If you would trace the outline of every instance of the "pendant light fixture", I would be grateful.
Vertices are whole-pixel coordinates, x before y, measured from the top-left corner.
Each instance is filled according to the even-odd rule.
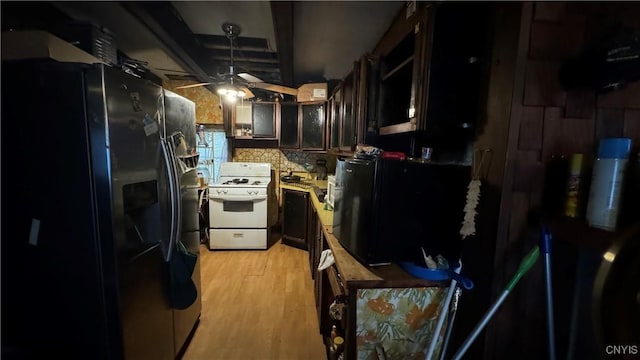
[[[218,87],[217,92],[219,95],[229,102],[235,102],[238,98],[243,99],[247,94],[234,84],[235,69],[234,68],[233,45],[233,40],[238,36],[242,29],[238,25],[230,23],[223,23],[222,29],[230,43],[230,55],[229,78],[229,84],[225,84]]]

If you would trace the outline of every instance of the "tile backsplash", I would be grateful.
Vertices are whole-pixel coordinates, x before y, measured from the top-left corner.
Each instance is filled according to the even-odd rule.
[[[306,172],[304,165],[307,163],[315,165],[317,159],[325,159],[327,162],[327,170],[328,174],[334,173],[336,166],[336,157],[328,154],[319,154],[307,152],[284,151],[279,149],[238,148],[235,148],[233,155],[233,162],[263,162],[271,163],[277,174],[281,172]]]

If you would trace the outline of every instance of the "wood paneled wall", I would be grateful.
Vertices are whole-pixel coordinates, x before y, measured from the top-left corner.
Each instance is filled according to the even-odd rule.
[[[585,47],[597,40],[610,25],[618,23],[640,29],[640,7],[638,3],[630,3],[537,2],[522,4],[519,47],[512,84],[513,103],[510,109],[509,129],[504,140],[497,136],[482,140],[498,150],[506,140],[506,153],[502,164],[499,150],[492,166],[504,169],[502,181],[492,180],[501,187],[500,206],[494,257],[493,300],[501,292],[515,271],[524,254],[537,243],[539,236],[531,216],[541,205],[546,165],[551,155],[584,153],[591,162],[599,139],[606,137],[631,137],[635,152],[640,151],[640,81],[630,84],[625,89],[601,95],[590,89],[564,90],[558,79],[558,72],[563,62],[578,55]],[[546,332],[543,272],[540,260],[532,271],[524,277],[487,327],[485,359],[546,358]],[[571,286],[554,293],[557,302],[564,302],[573,295]],[[556,323],[567,320],[566,314],[556,314]],[[567,274],[563,283],[571,283]],[[566,344],[559,344],[560,349],[566,350]],[[559,336],[559,342],[567,340]],[[558,353],[561,358],[567,353]]]
[[[488,73],[484,90],[485,104],[485,111],[479,118],[478,133],[474,143],[474,156],[477,164],[484,149],[489,149],[485,156],[480,176],[482,180],[481,191],[481,200],[477,208],[476,225],[476,235],[465,239],[462,256],[463,272],[472,277],[475,285],[473,290],[463,292],[460,302],[452,339],[449,345],[446,358],[450,358],[462,343],[490,305],[492,298],[493,267],[500,210],[501,191],[503,184],[505,165],[510,126],[510,115],[514,87],[514,75],[516,71],[516,64],[521,12],[521,4],[516,2],[496,3],[493,14],[491,34],[492,39],[491,44]],[[481,359],[485,348],[485,343],[481,335],[469,349],[466,359]]]

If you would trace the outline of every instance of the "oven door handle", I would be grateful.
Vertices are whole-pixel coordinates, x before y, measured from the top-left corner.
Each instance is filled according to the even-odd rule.
[[[209,193],[209,198],[213,200],[232,201],[260,201],[267,200],[267,195],[262,195],[246,196],[240,195],[236,196],[232,195],[223,195],[213,194]]]

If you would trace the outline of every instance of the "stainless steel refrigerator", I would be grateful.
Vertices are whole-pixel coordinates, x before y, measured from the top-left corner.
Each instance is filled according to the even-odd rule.
[[[199,254],[200,246],[200,241],[198,191],[198,185],[196,168],[198,159],[196,152],[195,104],[190,100],[168,90],[164,89],[165,127],[165,137],[171,146],[177,160],[178,181],[181,207],[181,229],[179,239],[191,253]],[[188,340],[198,324],[201,310],[201,295],[200,262],[198,257],[192,276],[192,280],[196,287],[198,295],[194,303],[185,309],[174,309],[174,347],[177,356],[183,353]]]
[[[169,262],[174,254],[176,241],[184,240],[181,214],[186,213],[181,200],[181,179],[185,172],[176,156],[175,138],[166,137],[163,89],[157,85],[131,76],[109,67],[48,61],[19,61],[2,64],[2,300],[2,358],[35,359],[57,357],[68,359],[174,359],[176,352],[174,321],[177,317],[170,303]]]

